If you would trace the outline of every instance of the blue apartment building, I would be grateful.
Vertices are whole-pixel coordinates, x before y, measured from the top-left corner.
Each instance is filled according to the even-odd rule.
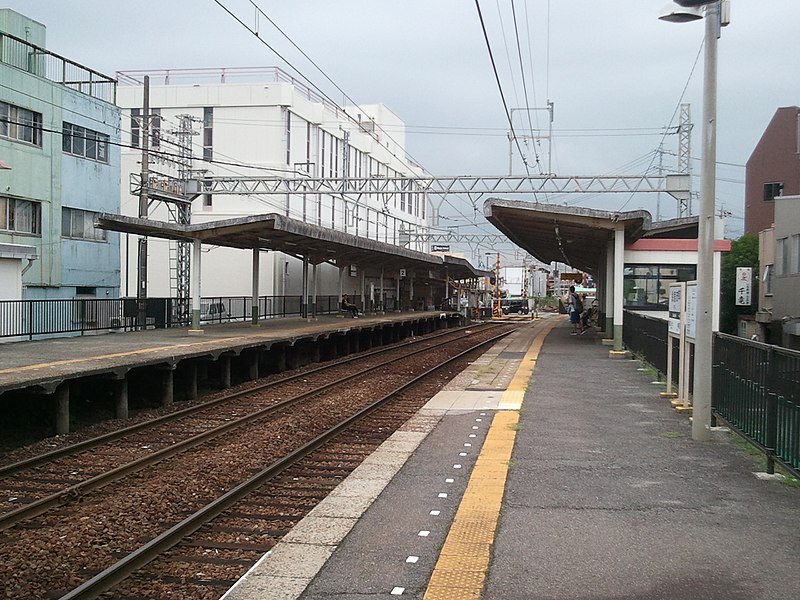
[[[120,282],[120,251],[119,234],[96,229],[93,224],[95,215],[101,212],[118,213],[120,200],[120,110],[115,104],[116,80],[46,50],[46,26],[8,9],[0,9],[0,170],[0,244],[36,249],[37,257],[22,269],[22,299],[118,298]]]

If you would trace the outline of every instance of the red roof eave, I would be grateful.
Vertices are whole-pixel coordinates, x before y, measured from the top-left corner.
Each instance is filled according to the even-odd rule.
[[[625,250],[650,251],[673,251],[696,252],[698,244],[696,239],[666,239],[642,238],[630,244],[626,244]],[[732,244],[730,240],[714,240],[714,252],[729,252]]]

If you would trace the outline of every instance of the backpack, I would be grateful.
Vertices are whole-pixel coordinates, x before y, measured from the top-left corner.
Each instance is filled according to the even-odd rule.
[[[584,309],[582,301],[579,295],[575,293],[573,302],[573,306],[576,312],[580,314],[582,313]]]

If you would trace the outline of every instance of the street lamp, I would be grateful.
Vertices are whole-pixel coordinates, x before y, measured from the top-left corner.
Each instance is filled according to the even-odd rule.
[[[722,22],[721,1],[727,0],[674,0],[684,9],[675,9],[661,16],[663,20],[674,22],[686,22],[698,19],[700,7],[705,7],[705,38],[702,135],[703,141],[700,203],[699,212],[697,260],[697,300],[693,400],[692,439],[700,441],[710,440],[712,377],[712,347],[714,302],[714,239],[716,144],[717,67],[717,43]]]

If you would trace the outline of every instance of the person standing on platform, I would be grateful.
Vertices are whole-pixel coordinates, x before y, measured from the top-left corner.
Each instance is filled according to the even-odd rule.
[[[568,302],[568,311],[570,323],[572,324],[572,330],[569,335],[578,335],[578,328],[583,310],[583,307],[581,299],[575,291],[575,285],[569,287]]]
[[[348,295],[343,295],[341,303],[341,309],[347,311],[351,312],[353,318],[358,318],[358,310],[357,306],[351,303],[349,299]]]

